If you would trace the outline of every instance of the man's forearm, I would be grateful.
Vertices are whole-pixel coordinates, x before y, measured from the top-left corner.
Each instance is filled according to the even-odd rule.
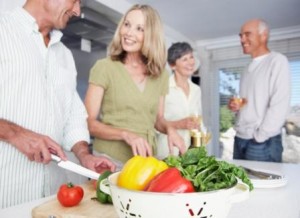
[[[89,150],[88,143],[84,141],[79,141],[81,142],[78,142],[73,146],[72,151],[80,161],[81,160],[83,156],[90,154]]]
[[[0,119],[0,140],[3,141],[10,143],[10,141],[16,134],[22,130],[22,127],[18,126],[18,125],[4,119]]]

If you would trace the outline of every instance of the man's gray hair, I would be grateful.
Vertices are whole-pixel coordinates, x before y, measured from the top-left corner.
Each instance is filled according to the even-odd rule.
[[[268,35],[269,33],[269,28],[266,22],[262,20],[260,20],[258,26],[259,35],[260,34],[262,34],[265,30]]]

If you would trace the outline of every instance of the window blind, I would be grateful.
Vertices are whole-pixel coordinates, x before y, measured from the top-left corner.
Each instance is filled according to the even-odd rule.
[[[299,60],[290,61],[291,78],[292,88],[291,86],[292,91],[291,100],[291,106],[294,106],[299,105],[300,107],[300,57]]]

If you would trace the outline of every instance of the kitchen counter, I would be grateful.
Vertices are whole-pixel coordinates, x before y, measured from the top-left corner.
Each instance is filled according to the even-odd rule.
[[[238,203],[233,204],[229,214],[228,218],[279,218],[300,218],[300,190],[299,186],[300,178],[300,164],[274,163],[250,161],[232,160],[233,163],[251,168],[277,172],[286,176],[289,182],[283,187],[271,188],[257,188],[252,191],[248,200]],[[27,218],[31,217],[31,212],[33,208],[56,197],[57,196],[51,196],[49,197],[30,202],[1,210],[0,211],[0,218],[5,218],[18,217]],[[117,218],[115,217],[102,217],[105,218]],[[110,210],[112,206],[108,206]],[[100,210],[98,214],[101,214]]]
[[[255,169],[263,169],[269,171],[279,172],[287,177],[287,183],[285,186],[274,188],[257,188],[250,192],[250,198],[246,201],[234,204],[227,218],[295,218],[300,218],[300,190],[299,186],[300,178],[300,164],[278,163],[234,160],[233,162],[236,164]]]

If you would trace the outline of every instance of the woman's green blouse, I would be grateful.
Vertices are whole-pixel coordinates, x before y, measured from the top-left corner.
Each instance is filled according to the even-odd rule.
[[[156,140],[154,127],[158,110],[159,102],[159,98],[166,95],[168,91],[168,80],[169,76],[166,70],[158,77],[147,77],[145,87],[143,91],[141,91],[132,79],[129,74],[123,63],[119,61],[112,61],[109,57],[96,62],[92,68],[90,74],[89,83],[99,86],[104,87],[104,94],[99,114],[99,118],[104,124],[113,126],[119,128],[129,130],[139,135],[147,140],[153,147],[154,154],[156,150]],[[113,158],[123,162],[125,162],[133,156],[133,154],[130,146],[123,141],[111,140],[106,140],[95,138],[93,143],[93,147],[96,151],[107,154]]]

